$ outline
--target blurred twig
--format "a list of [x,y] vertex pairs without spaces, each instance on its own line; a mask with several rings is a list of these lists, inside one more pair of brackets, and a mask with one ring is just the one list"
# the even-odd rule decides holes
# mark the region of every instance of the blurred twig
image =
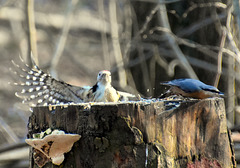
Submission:
[[124,16],[122,17],[126,18],[123,20],[125,20],[123,24],[125,25],[125,30],[124,35],[125,39],[124,39],[125,41],[123,42],[126,42],[124,46],[123,56],[124,58],[122,59],[126,60],[126,58],[129,59],[125,62],[128,62],[130,57],[130,53],[128,51],[127,53],[127,48],[130,48],[129,43],[132,39],[133,34],[132,33],[133,27],[132,10],[132,5],[130,1],[126,0],[125,5],[123,11],[124,9]]
[[153,50],[154,53],[152,54],[154,54],[151,60],[150,59],[149,68],[150,75],[149,73],[151,85],[152,88],[150,89],[154,89],[155,87],[156,73],[156,57],[160,57],[160,55],[159,55],[157,47],[156,46],[155,50]]
[[37,49],[36,32],[35,24],[34,13],[34,0],[26,0],[26,11],[27,15],[26,16],[27,24],[27,28],[28,46],[27,59],[26,59],[29,66],[32,66],[32,61],[31,63],[32,55],[30,54],[33,54],[34,60],[37,65],[38,65],[38,54]]
[[228,16],[226,25],[227,29],[227,36],[229,40],[230,44],[233,49],[233,51],[237,54],[237,58],[239,58],[240,56],[240,52],[238,47],[231,32],[232,27],[231,26],[231,21],[233,16],[232,15],[233,7],[232,7],[229,9]]
[[[175,3],[183,0],[166,0],[160,3],[166,4]],[[159,1],[157,0],[131,0],[133,1],[137,1],[148,2],[155,3],[159,3]]]
[[1,1],[0,2],[0,8],[7,6],[9,6],[16,2],[15,0],[3,0]]
[[[109,50],[108,41],[107,37],[106,32],[107,27],[106,22],[102,22],[102,29],[105,31],[101,31],[101,37],[103,52],[104,64],[106,69],[110,69],[110,58],[111,58],[109,54]],[[97,1],[98,3],[98,10],[100,17],[101,20],[105,20],[106,19],[104,5],[104,0],[99,0]]]
[[[121,39],[123,51],[122,50],[123,56],[123,60],[125,64],[124,63],[124,68],[126,72],[127,80],[127,84],[124,89],[123,87],[122,89],[128,92],[130,92],[136,94],[136,95],[139,94],[139,93],[136,88],[136,83],[135,83],[133,75],[130,69],[129,68],[128,63],[131,61],[130,56],[130,52],[127,52],[127,48],[130,47],[129,43],[132,39],[133,22],[132,15],[132,5],[130,1],[126,0],[123,5],[124,5],[123,9],[123,17],[124,19],[122,25],[123,23],[124,27],[122,34],[124,34]],[[112,68],[115,69],[119,69],[117,66],[119,66],[119,64]]]
[[236,16],[236,18],[238,26],[238,31],[240,32],[239,28],[240,30],[240,5],[239,0],[233,0],[233,9],[234,7],[233,11]]
[[67,38],[67,37],[71,23],[73,14],[72,16],[74,6],[77,4],[78,0],[72,0],[68,2],[68,6],[67,11],[65,18],[65,24],[64,24],[62,29],[62,33],[59,39],[59,41],[58,43],[52,59],[51,64],[50,72],[53,77],[57,79],[58,78],[57,75],[56,68],[61,56],[64,49]]
[[184,29],[182,29],[175,34],[179,37],[187,36],[190,35],[204,27],[208,26],[218,20],[222,20],[226,18],[226,13],[224,12],[222,13],[217,15],[217,17],[207,17],[202,20],[194,22],[188,27],[184,27]]
[[[137,52],[137,60],[139,61],[141,70],[140,68],[139,70],[141,74],[142,72],[142,79],[141,81],[143,86],[143,90],[147,95],[145,96],[152,96],[152,93],[153,89],[151,85],[150,79],[150,75],[147,64],[146,60],[148,56],[144,53],[145,46],[142,40],[142,34],[147,28],[147,26],[151,20],[155,12],[154,13],[154,8],[147,16],[147,18],[141,29],[138,26],[138,21],[137,17],[138,17],[134,11],[132,15],[133,16],[135,23],[136,21],[135,28],[137,32],[134,36],[132,40],[126,47],[125,53],[131,52],[130,51],[130,49],[134,48]],[[131,63],[132,61],[134,65],[134,63],[132,60]],[[129,60],[128,63],[130,63]]]
[[[231,124],[235,124],[236,120],[236,115],[234,110],[235,104],[235,96],[231,96],[234,95],[235,95],[235,78],[229,75],[227,78],[227,96],[228,94],[227,101],[227,118],[228,120]],[[234,40],[231,33],[232,27],[231,29],[232,16],[233,6],[231,6],[228,11],[228,14],[226,24],[227,36],[231,47],[236,54],[237,55],[236,59],[239,59],[240,55],[239,49],[238,49]],[[233,74],[235,73],[234,68],[235,70],[235,59],[232,57],[228,57],[227,68],[228,66],[228,72],[229,74]],[[229,113],[232,112],[233,110],[233,113]]]
[[24,142],[20,141],[18,141],[18,143],[11,144],[5,145],[0,147],[0,153],[2,153],[13,150],[24,147],[28,147],[28,144],[25,143],[25,140]]
[[14,19],[10,18],[9,19],[9,20],[13,34],[13,37],[17,43],[19,47],[21,57],[22,56],[23,56],[27,55],[28,49],[27,43],[27,39],[26,35],[22,26],[22,22],[19,20]]
[[3,136],[8,142],[8,143],[13,144],[11,143],[16,143],[20,140],[18,138],[9,125],[0,117],[0,129]]
[[[146,18],[146,20],[142,27],[137,33],[137,34],[134,35],[133,39],[126,44],[126,48],[124,52],[124,55],[128,55],[126,54],[129,53],[131,48],[134,47],[135,43],[139,43],[138,40],[139,40],[139,36],[141,36],[147,29],[149,23],[152,19],[154,15],[155,15],[158,10],[158,5],[156,5],[156,6]],[[134,17],[137,18],[137,16]],[[136,18],[135,20],[137,20]]]
[[183,13],[182,17],[185,18],[188,16],[188,12],[189,13],[197,8],[201,8],[212,7],[222,8],[226,9],[227,7],[227,5],[223,3],[219,2],[210,2],[206,3],[201,3],[195,4],[195,3],[190,7]]
[[167,61],[163,58],[161,56],[159,52],[159,50],[157,46],[155,45],[154,44],[153,49],[154,55],[156,63],[160,66],[165,69],[165,70],[171,78],[174,74],[174,71],[170,69],[170,68]]
[[[71,30],[88,29],[92,31],[102,32],[108,33],[110,32],[109,23],[104,20],[102,20],[88,9],[83,9],[79,11],[76,11],[76,13],[74,16],[74,20],[77,19],[77,21],[71,23]],[[54,13],[44,13],[39,11],[35,11],[35,17],[38,19],[34,21],[36,25],[47,29],[51,28],[58,29],[56,30],[62,29],[62,25],[66,24],[65,23],[65,18],[63,15]],[[25,20],[25,13],[21,10],[17,8],[11,7],[2,7],[1,10],[0,20],[2,21],[15,20],[20,22]],[[102,28],[102,21],[106,25],[106,29],[104,31]],[[90,23],[89,19],[90,20],[92,21]]]
[[[156,31],[166,32],[174,38],[175,38],[179,45],[180,44],[185,45],[189,47],[197,49],[199,51],[209,55],[210,56],[212,55],[214,59],[214,56],[217,54],[212,52],[215,51],[219,51],[221,47],[208,45],[203,45],[193,41],[189,40],[190,39],[181,38],[172,33],[170,30],[163,27],[156,27],[148,31],[151,33],[149,34],[153,34]],[[222,52],[234,58],[235,59],[240,63],[240,57],[236,56],[238,55],[234,53],[234,52],[227,48],[222,48]]]
[[117,18],[117,8],[116,0],[113,0],[109,1],[109,12],[111,28],[111,34],[114,56],[117,64],[119,68],[118,72],[119,78],[119,83],[120,87],[124,88],[127,84],[126,73],[124,68],[124,64],[122,55],[121,48],[119,41],[119,30]]
[[[168,33],[166,33],[167,38],[169,45],[169,46],[174,52],[174,53],[181,63],[182,66],[186,71],[189,76],[189,77],[193,78],[198,79],[198,78],[193,69],[184,55],[180,49],[175,39]],[[159,0],[160,4],[159,5],[159,21],[163,28],[170,32],[171,32],[171,29],[169,24],[166,10],[166,6],[160,3],[164,0]]]
[[[126,58],[128,63],[127,67],[132,67],[133,65],[140,64],[142,75],[143,80],[142,80],[144,88],[148,90],[149,90],[148,95],[152,95],[152,88],[150,80],[150,74],[147,65],[146,60],[149,59],[149,55],[148,57],[143,51],[144,50],[143,43],[141,37],[143,33],[147,30],[148,26],[148,25],[158,10],[157,4],[155,8],[151,10],[151,12],[147,15],[146,20],[141,28],[138,29],[138,24],[135,24],[137,31],[137,33],[133,35],[133,38],[125,45],[124,56],[126,56],[130,53],[131,49],[137,49],[138,53],[138,57],[136,59],[132,60],[128,59],[131,57],[124,57]],[[136,14],[132,8],[132,16],[137,23],[137,18]]]
[[219,49],[218,56],[218,69],[216,78],[214,84],[215,87],[217,87],[219,82],[222,71],[222,49],[224,48],[226,37],[226,30],[224,26],[222,29],[222,36]]
[[168,71],[168,65],[167,61],[163,58],[161,56],[159,52],[159,48],[155,45],[153,47],[153,52],[155,53],[154,56],[156,54],[157,55],[155,59],[156,59],[156,63],[162,67],[167,71]]
[[17,143],[12,145],[8,145],[0,148],[0,167],[3,168],[11,167],[12,168],[25,168],[29,167],[29,146],[24,142],[19,142]]

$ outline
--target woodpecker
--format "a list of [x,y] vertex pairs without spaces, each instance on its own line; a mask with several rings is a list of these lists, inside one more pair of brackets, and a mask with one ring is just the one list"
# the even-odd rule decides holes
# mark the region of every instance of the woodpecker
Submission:
[[20,83],[14,83],[14,85],[21,87],[21,92],[16,92],[15,95],[23,100],[22,102],[30,105],[31,107],[44,105],[42,106],[61,104],[70,103],[70,102],[74,103],[95,102],[113,102],[133,100],[139,100],[136,96],[129,93],[117,91],[111,86],[111,75],[110,71],[104,70],[99,72],[97,78],[97,82],[93,87],[87,86],[80,87],[78,86],[74,86],[64,82],[55,79],[50,75],[44,72],[33,62],[34,67],[30,68],[21,58],[24,67],[21,67],[13,61],[12,62],[17,70],[12,70],[16,75],[20,77]]
[[201,99],[212,97],[219,97],[224,95],[223,93],[219,91],[216,87],[209,85],[206,84],[200,81],[199,80],[186,78],[187,79],[178,79],[166,82],[161,83],[162,85],[166,85],[171,87],[170,88],[166,93],[161,96],[161,98],[176,94],[176,95],[180,95],[184,97],[190,97],[194,98]]
[[89,91],[86,97],[87,98],[83,100],[86,102],[115,102],[119,101],[120,97],[120,95],[111,85],[111,75],[110,71],[106,70],[104,70],[99,72],[97,78],[97,82]]

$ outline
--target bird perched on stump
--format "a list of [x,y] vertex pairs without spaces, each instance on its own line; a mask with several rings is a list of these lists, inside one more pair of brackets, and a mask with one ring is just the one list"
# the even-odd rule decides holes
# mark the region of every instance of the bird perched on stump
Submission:
[[135,100],[139,99],[136,96],[129,93],[117,91],[111,86],[111,75],[110,71],[105,70],[99,72],[97,79],[97,83],[93,87],[87,86],[82,87],[76,86],[71,85],[61,81],[55,79],[50,75],[44,72],[33,62],[34,68],[29,67],[21,58],[23,66],[20,66],[13,61],[12,61],[15,66],[15,70],[12,71],[20,78],[20,83],[13,83],[20,87],[21,91],[14,94],[22,99],[23,99],[23,103],[27,103],[31,106],[37,106],[42,105],[46,106],[51,104],[52,105],[68,103],[73,102],[73,103],[94,102],[113,102],[122,101]]
[[219,91],[216,87],[209,85],[206,84],[200,81],[199,80],[186,78],[187,79],[178,79],[166,82],[161,83],[162,85],[166,85],[171,87],[170,88],[166,93],[161,96],[161,98],[166,97],[172,95],[180,95],[184,97],[190,97],[194,98],[201,99],[212,97],[219,97],[224,95],[223,93]]
[[115,102],[119,101],[121,97],[119,93],[111,86],[111,75],[110,71],[106,70],[104,70],[99,72],[97,78],[97,82],[88,92],[85,98],[84,99],[85,102]]

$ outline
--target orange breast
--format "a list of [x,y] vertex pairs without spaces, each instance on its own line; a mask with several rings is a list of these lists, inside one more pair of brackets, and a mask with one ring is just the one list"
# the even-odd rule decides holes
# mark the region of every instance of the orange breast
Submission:
[[212,96],[206,93],[208,92],[203,91],[202,89],[201,91],[192,93],[187,93],[187,95],[186,96],[195,98],[199,99],[203,99],[211,97]]

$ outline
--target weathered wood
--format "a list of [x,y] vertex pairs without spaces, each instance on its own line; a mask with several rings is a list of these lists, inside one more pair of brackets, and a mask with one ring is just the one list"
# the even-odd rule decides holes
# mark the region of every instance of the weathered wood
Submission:
[[[202,166],[205,167],[224,167],[222,168],[234,167],[235,162],[226,124],[225,108],[223,99],[219,98],[214,99],[194,100],[150,101],[145,101],[125,103],[117,103],[70,105],[66,108],[57,105],[55,110],[49,111],[49,107],[39,107],[35,108],[30,118],[28,127],[29,131],[28,137],[31,138],[32,134],[41,132],[49,128],[63,130],[68,133],[76,133],[82,136],[80,140],[75,143],[71,151],[65,154],[65,160],[62,164],[62,167],[101,167],[105,168],[110,167],[135,167],[139,168],[144,167],[174,167],[188,167],[189,168]],[[31,157],[31,167],[37,167]],[[44,167],[55,167],[51,163],[47,163]]]

